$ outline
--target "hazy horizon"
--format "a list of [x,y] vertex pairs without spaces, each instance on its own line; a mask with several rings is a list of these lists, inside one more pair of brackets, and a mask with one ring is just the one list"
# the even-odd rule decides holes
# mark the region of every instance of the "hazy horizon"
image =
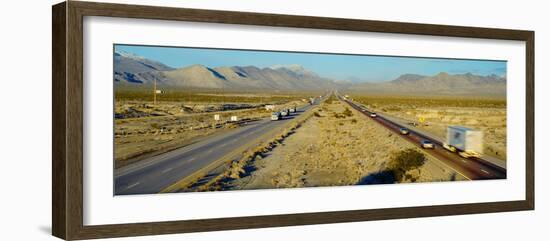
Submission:
[[473,60],[415,57],[380,56],[370,55],[357,55],[322,53],[280,52],[256,50],[240,50],[200,48],[121,45],[116,44],[115,50],[129,53],[162,63],[173,68],[179,68],[199,64],[213,68],[227,66],[254,66],[262,68],[284,65],[299,65],[324,77],[336,80],[344,80],[356,82],[378,82],[392,80],[404,74],[414,74],[432,76],[442,72],[453,74],[461,74],[470,73],[484,76],[491,75],[506,76],[506,61],[494,60]]

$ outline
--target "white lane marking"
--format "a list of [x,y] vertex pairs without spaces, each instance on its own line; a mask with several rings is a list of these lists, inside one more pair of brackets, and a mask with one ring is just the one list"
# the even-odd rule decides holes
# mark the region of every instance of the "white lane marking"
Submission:
[[213,152],[213,149],[211,149],[207,151],[208,154]]
[[140,182],[137,182],[131,185],[127,186],[127,189],[130,189],[140,184]]
[[183,163],[189,163],[197,159],[194,157],[193,158],[186,160],[183,161]]
[[223,147],[227,145],[227,141],[226,143],[224,143],[221,145],[219,146]]
[[162,171],[161,173],[163,174],[168,172],[174,169],[172,168],[174,167],[169,167],[171,168],[168,168]]
[[491,174],[489,172],[483,169],[480,169],[481,171],[487,174]]

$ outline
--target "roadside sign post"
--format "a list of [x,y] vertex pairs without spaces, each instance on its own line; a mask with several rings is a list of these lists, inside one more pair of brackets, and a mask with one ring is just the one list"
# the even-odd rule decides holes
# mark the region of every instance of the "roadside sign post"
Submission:
[[162,94],[164,92],[161,90],[157,90],[157,80],[158,79],[154,78],[154,83],[153,100],[155,107],[156,105],[157,99],[156,95],[158,94]]
[[421,123],[421,124],[425,122],[425,118],[422,116],[420,117],[419,118],[419,123]]
[[215,123],[213,124],[213,128],[217,128],[218,127],[218,123],[220,119],[220,115],[219,114],[215,114],[214,117]]

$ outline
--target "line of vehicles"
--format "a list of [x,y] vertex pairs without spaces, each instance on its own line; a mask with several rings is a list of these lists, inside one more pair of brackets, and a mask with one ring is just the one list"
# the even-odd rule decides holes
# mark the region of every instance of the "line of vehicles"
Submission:
[[[447,150],[454,153],[458,153],[461,157],[466,158],[480,158],[483,151],[483,132],[466,127],[460,126],[448,126],[447,131],[446,139],[444,143],[442,143],[442,147]],[[430,140],[426,139],[422,139],[419,144],[421,148],[428,149],[435,149],[435,144]],[[405,135],[410,135],[410,130],[404,127],[400,127],[399,130],[400,134]],[[378,115],[374,112],[370,112],[369,116],[372,118],[376,118]],[[349,99],[349,97],[345,96],[344,99]],[[367,111],[365,108],[363,111]]]
[[[461,126],[449,126],[447,129],[447,136],[445,142],[442,143],[442,147],[447,150],[454,153],[458,153],[461,157],[466,158],[480,158],[483,148],[483,134],[481,131]],[[420,146],[425,149],[435,149],[435,144],[431,141],[427,139],[421,139]],[[400,134],[407,135],[411,132],[406,128],[400,128]]]
[[[275,111],[271,113],[271,115],[270,119],[273,121],[281,120],[288,116],[290,116],[294,113],[297,112],[297,106],[295,105],[289,108],[284,108],[278,111]],[[307,99],[302,99],[302,101],[307,103],[310,105],[314,105],[316,97],[311,97]],[[276,108],[275,105],[269,105],[269,109],[267,105],[266,106],[266,110],[273,110]],[[323,97],[322,95],[317,98],[321,99]]]
[[271,120],[274,121],[280,120],[285,118],[286,117],[291,115],[297,111],[297,107],[295,106],[289,108],[285,108],[279,111],[273,112],[271,114]]
[[[422,139],[420,142],[420,146],[424,149],[434,149],[435,147],[434,143],[431,141],[426,139]],[[402,127],[399,128],[399,133],[402,135],[408,135],[410,134],[410,130],[406,128]],[[374,112],[370,112],[369,116],[372,118],[376,118],[378,115]]]

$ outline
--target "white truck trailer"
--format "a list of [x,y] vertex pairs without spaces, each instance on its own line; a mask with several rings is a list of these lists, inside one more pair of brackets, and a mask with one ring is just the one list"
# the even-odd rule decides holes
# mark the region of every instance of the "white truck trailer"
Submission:
[[449,126],[447,129],[447,134],[446,143],[442,144],[444,148],[452,152],[458,152],[460,156],[465,158],[476,157],[480,157],[483,152],[483,132],[469,128],[460,126]]

